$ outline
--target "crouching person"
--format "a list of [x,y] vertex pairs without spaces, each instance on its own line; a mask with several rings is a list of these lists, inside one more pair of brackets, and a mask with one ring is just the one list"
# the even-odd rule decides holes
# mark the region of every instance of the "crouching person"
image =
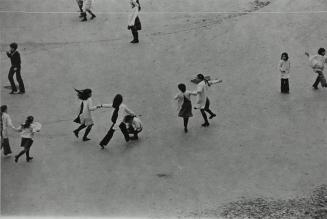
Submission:
[[142,131],[143,127],[141,120],[137,117],[133,115],[126,115],[124,119],[124,122],[126,125],[127,130],[129,135],[133,135],[134,136],[130,137],[130,140],[137,140],[138,138],[138,133],[140,133]]

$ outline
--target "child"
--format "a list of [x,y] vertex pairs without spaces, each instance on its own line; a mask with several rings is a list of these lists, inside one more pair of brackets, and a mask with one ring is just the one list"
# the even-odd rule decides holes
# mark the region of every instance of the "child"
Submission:
[[16,78],[19,85],[19,94],[23,94],[25,93],[25,89],[23,81],[21,75],[21,60],[19,52],[17,50],[18,46],[17,43],[11,43],[10,46],[10,51],[7,51],[7,56],[10,58],[11,62],[11,67],[9,71],[8,78],[10,82],[12,91],[11,90],[10,94],[14,94],[18,91],[17,90],[13,77],[16,72]]
[[33,123],[34,119],[33,116],[28,116],[24,124],[21,125],[20,128],[17,129],[17,131],[21,132],[21,147],[25,148],[19,153],[19,154],[15,156],[15,162],[17,163],[20,156],[24,154],[25,152],[26,156],[26,161],[28,162],[34,158],[30,156],[29,155],[30,147],[32,146],[33,142],[34,133],[37,132],[39,132],[41,128],[41,125],[38,123]]
[[209,108],[210,106],[210,101],[208,97],[207,96],[207,92],[208,86],[210,86],[213,84],[220,83],[223,81],[221,80],[205,80],[205,77],[202,75],[204,74],[198,74],[196,78],[200,81],[197,86],[197,91],[196,91],[198,95],[197,107],[194,108],[196,109],[200,109],[200,111],[203,117],[204,121],[205,122],[201,125],[204,127],[206,127],[210,125],[208,121],[207,116],[205,112],[208,112],[210,115],[209,119],[211,119],[216,116]]
[[99,145],[100,145],[102,149],[108,144],[113,136],[114,132],[119,128],[123,134],[126,141],[127,142],[130,140],[126,125],[123,121],[123,120],[126,115],[130,115],[135,116],[135,114],[129,109],[128,109],[126,105],[122,103],[123,99],[122,95],[118,94],[114,97],[113,103],[111,104],[101,104],[100,107],[109,108],[113,108],[114,110],[111,117],[112,124],[109,130],[106,135],[101,141]]
[[138,117],[130,115],[126,115],[124,119],[124,123],[126,124],[126,129],[127,127],[128,134],[132,134],[135,136],[129,138],[132,140],[137,140],[138,138],[138,133],[142,131],[143,127],[141,120]]
[[140,20],[138,16],[140,9],[141,11],[141,7],[139,1],[140,0],[130,0],[131,10],[128,21],[128,30],[131,30],[133,36],[133,40],[129,43],[139,43],[138,34],[138,30],[141,30],[141,24]]
[[5,156],[9,155],[13,154],[12,153],[9,142],[8,135],[8,126],[15,130],[17,129],[13,126],[12,121],[8,113],[7,112],[7,105],[2,105],[1,108],[1,148],[3,148],[3,152]]
[[193,116],[192,111],[191,95],[197,96],[196,95],[198,94],[196,92],[192,92],[188,90],[186,90],[186,85],[184,84],[178,84],[178,88],[181,92],[174,97],[174,99],[178,101],[178,109],[179,111],[178,116],[183,118],[184,124],[184,130],[186,134],[188,131],[188,127],[187,129],[189,118]]
[[92,118],[91,111],[95,110],[100,107],[94,106],[91,98],[92,94],[92,90],[91,89],[79,90],[75,89],[77,93],[79,99],[82,100],[80,112],[78,116],[74,121],[81,124],[77,129],[73,131],[74,135],[78,138],[79,137],[79,133],[82,129],[86,128],[83,138],[83,141],[87,141],[91,140],[87,137],[91,130],[94,123]]
[[91,11],[93,3],[93,0],[83,0],[83,11],[81,15],[82,15],[82,20],[81,20],[82,22],[87,21],[87,13],[85,12],[88,12],[91,16],[90,20],[91,18],[91,20],[95,18],[96,17],[94,13]]
[[281,54],[281,60],[279,64],[279,69],[281,73],[281,93],[284,93],[288,94],[289,92],[289,81],[290,63],[289,58],[287,53],[285,52]]
[[317,55],[311,55],[307,52],[305,52],[305,55],[308,56],[310,63],[311,67],[312,67],[314,72],[318,74],[318,75],[312,87],[317,90],[319,82],[320,82],[322,87],[327,87],[327,83],[325,77],[323,73],[324,68],[324,64],[327,63],[327,58],[325,55],[326,53],[324,48],[319,48],[318,53]]

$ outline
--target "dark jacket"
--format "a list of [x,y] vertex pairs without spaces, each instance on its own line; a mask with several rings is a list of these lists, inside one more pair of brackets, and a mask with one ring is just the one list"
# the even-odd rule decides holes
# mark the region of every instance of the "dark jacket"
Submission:
[[21,60],[20,55],[18,51],[16,51],[12,53],[8,53],[7,51],[7,56],[11,59],[11,63],[12,67],[21,67]]

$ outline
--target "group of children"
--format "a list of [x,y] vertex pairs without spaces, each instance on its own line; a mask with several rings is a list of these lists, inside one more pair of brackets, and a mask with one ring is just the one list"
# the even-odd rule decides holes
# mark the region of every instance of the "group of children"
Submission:
[[[142,29],[140,20],[138,15],[141,8],[139,0],[130,0],[130,4],[131,8],[128,19],[128,24],[127,29],[132,31],[131,32],[133,37],[133,40],[129,43],[139,43],[138,32],[138,31]],[[87,13],[91,14],[90,20],[94,19],[96,16],[92,11],[93,5],[93,1],[95,0],[76,0],[78,6],[80,11],[80,14],[81,22],[83,22],[87,21]]]
[[[122,95],[118,94],[114,97],[112,104],[108,104],[94,105],[91,98],[92,94],[92,90],[90,89],[79,90],[75,89],[78,97],[81,101],[80,111],[77,117],[74,122],[81,124],[78,128],[73,131],[74,135],[78,138],[79,137],[79,133],[82,129],[86,128],[82,141],[86,141],[90,140],[87,135],[90,133],[91,129],[94,124],[91,112],[97,109],[102,108],[113,108],[111,119],[112,124],[104,138],[103,138],[99,144],[102,149],[108,144],[113,136],[114,132],[119,128],[123,134],[127,143],[130,140],[138,140],[138,133],[142,131],[143,128],[141,120],[137,117],[135,113],[128,108],[124,103],[123,105],[123,99]],[[134,135],[131,138],[130,135]]]
[[32,146],[33,142],[34,133],[39,132],[41,128],[41,124],[36,122],[34,122],[34,120],[33,116],[28,116],[26,119],[25,123],[21,124],[20,126],[16,128],[12,123],[11,117],[8,113],[8,109],[7,105],[2,105],[1,108],[1,147],[3,150],[3,154],[6,156],[10,156],[12,153],[9,141],[8,133],[8,129],[9,127],[18,132],[20,132],[21,138],[21,145],[24,149],[19,152],[15,157],[15,162],[18,162],[19,157],[23,155],[24,154],[26,154],[26,161],[28,162],[34,158],[29,155],[30,147]]
[[[324,66],[327,62],[327,58],[325,49],[323,48],[319,48],[317,54],[315,55],[311,55],[307,52],[305,52],[305,55],[309,58],[309,62],[311,67],[313,70],[313,72],[317,74],[316,80],[312,86],[316,91],[318,88],[319,83],[320,83],[322,87],[327,87],[327,84],[326,79],[323,72],[324,68]],[[289,81],[290,67],[290,63],[288,53],[284,52],[281,55],[281,59],[278,66],[281,74],[281,93],[289,94]]]

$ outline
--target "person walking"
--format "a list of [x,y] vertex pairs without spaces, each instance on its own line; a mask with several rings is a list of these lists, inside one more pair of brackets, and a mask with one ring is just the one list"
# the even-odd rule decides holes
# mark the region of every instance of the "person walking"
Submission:
[[87,14],[88,12],[91,16],[90,20],[91,18],[91,20],[95,18],[97,16],[92,12],[93,4],[93,0],[83,0],[83,11],[81,15],[82,19],[81,21],[83,21],[81,22],[87,21]]
[[129,109],[126,105],[121,102],[123,102],[123,98],[121,94],[117,94],[114,98],[112,104],[102,104],[101,103],[100,108],[112,108],[114,109],[112,113],[111,120],[112,124],[109,130],[105,136],[101,141],[99,144],[102,149],[108,144],[113,136],[114,132],[119,128],[123,134],[126,141],[127,142],[130,140],[128,131],[126,127],[126,125],[123,120],[124,120],[125,116],[128,115],[135,116],[135,113]]
[[15,94],[17,91],[17,89],[13,78],[16,73],[16,78],[19,85],[19,94],[23,94],[25,93],[25,89],[23,81],[21,75],[21,59],[20,54],[17,50],[18,46],[16,42],[10,44],[10,51],[8,51],[6,52],[11,61],[11,67],[9,71],[8,78],[11,85],[12,92],[11,90],[10,94]]
[[139,43],[138,32],[138,31],[142,29],[140,20],[138,16],[140,9],[141,11],[141,7],[139,1],[140,0],[130,0],[131,9],[128,20],[128,30],[131,30],[133,36],[133,40],[129,43]]
[[281,93],[285,93],[288,94],[289,92],[289,82],[290,64],[289,57],[287,53],[285,52],[281,54],[281,59],[279,63],[279,69],[281,73]]
[[311,55],[307,52],[305,52],[305,55],[309,58],[310,64],[314,72],[318,74],[316,79],[312,87],[317,90],[318,88],[319,83],[320,83],[322,87],[327,87],[327,84],[326,79],[323,72],[324,68],[324,66],[327,62],[326,52],[324,48],[319,48],[318,50],[318,54],[316,55]]
[[178,84],[178,89],[181,91],[173,98],[178,101],[178,112],[179,110],[178,116],[183,118],[184,126],[184,132],[187,133],[188,131],[188,124],[189,118],[193,116],[192,111],[191,95],[197,96],[196,95],[198,94],[196,92],[192,92],[188,90],[186,90],[186,85],[181,83],[182,84]]
[[78,98],[82,101],[81,103],[80,112],[78,116],[74,121],[75,122],[81,124],[77,129],[73,131],[74,135],[78,138],[79,137],[79,133],[82,129],[86,128],[82,141],[87,141],[91,140],[88,136],[94,124],[92,117],[91,111],[95,110],[100,107],[98,107],[93,105],[93,102],[91,98],[92,94],[92,90],[90,89],[79,90],[75,89],[77,93]]
[[10,127],[15,130],[17,130],[16,129],[12,123],[12,121],[8,113],[7,112],[7,105],[2,105],[1,108],[1,147],[3,150],[3,154],[6,156],[8,156],[12,154],[12,153],[9,142],[8,133],[8,127]]
[[21,125],[20,128],[17,129],[17,131],[21,132],[21,147],[25,148],[24,149],[16,155],[14,161],[17,163],[19,159],[19,157],[23,155],[24,154],[26,154],[26,161],[28,162],[34,158],[29,155],[30,149],[31,145],[32,147],[33,141],[34,133],[39,132],[41,128],[41,124],[32,122],[34,121],[34,117],[32,116],[28,116],[24,124]]
[[201,126],[206,127],[210,125],[207,117],[206,112],[210,114],[209,120],[215,117],[217,115],[211,111],[210,108],[210,101],[208,97],[207,96],[207,88],[213,84],[220,83],[223,81],[221,80],[205,80],[205,76],[204,78],[203,74],[199,74],[198,73],[197,78],[200,82],[198,83],[196,92],[198,97],[197,103],[197,107],[194,108],[196,109],[200,109],[200,111],[204,120],[204,122]]

